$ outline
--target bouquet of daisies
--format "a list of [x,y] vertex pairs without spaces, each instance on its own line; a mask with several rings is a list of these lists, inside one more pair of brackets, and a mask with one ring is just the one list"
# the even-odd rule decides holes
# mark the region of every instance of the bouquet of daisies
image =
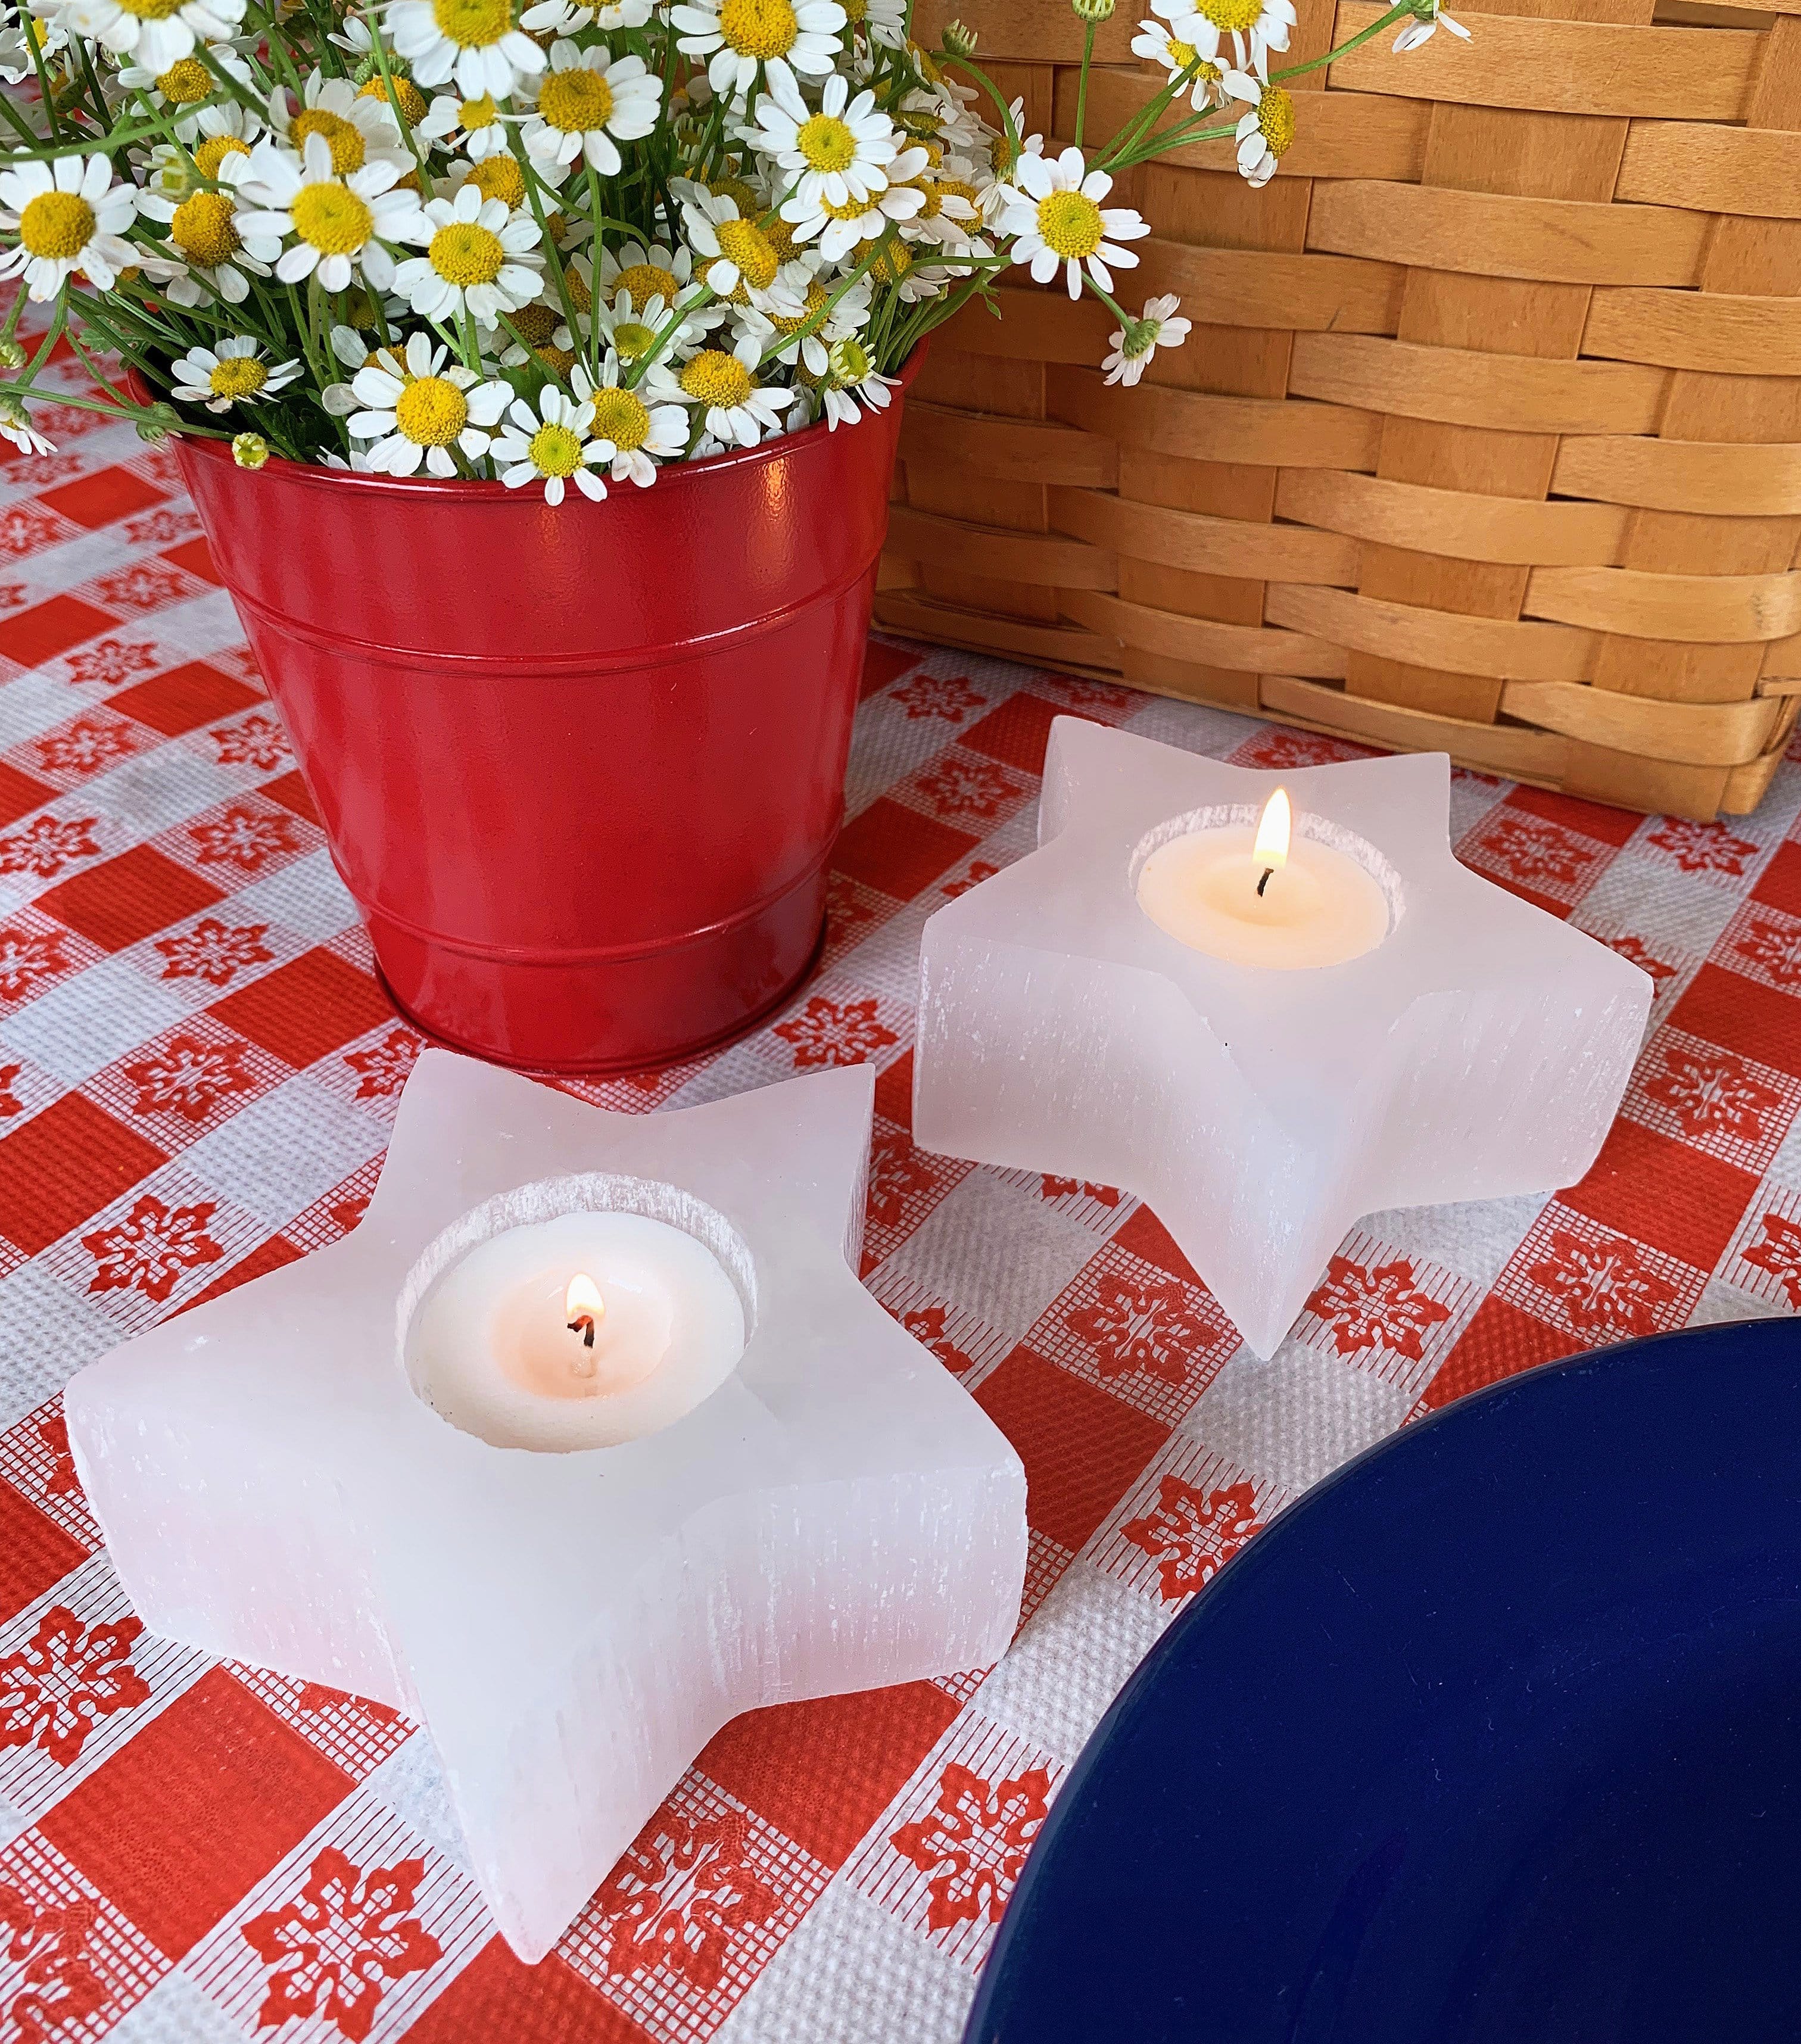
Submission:
[[[228,437],[243,467],[282,457],[384,475],[480,478],[601,498],[610,484],[651,485],[660,464],[752,445],[822,421],[834,430],[881,407],[916,343],[1012,266],[1100,299],[1117,318],[1105,375],[1130,384],[1190,326],[1167,295],[1129,311],[1115,297],[1148,223],[1108,199],[1119,173],[1176,146],[1232,136],[1242,175],[1262,182],[1294,136],[1294,104],[1284,83],[1342,52],[1272,71],[1296,17],[1292,0],[1156,0],[1132,47],[1167,75],[1140,113],[1104,145],[1086,146],[1087,56],[1069,146],[1031,135],[974,60],[975,36],[954,23],[929,52],[910,38],[911,0],[33,0],[0,31],[0,276],[23,278],[0,333],[0,433],[42,451],[28,402],[40,394],[134,419],[148,438],[177,432]],[[1346,49],[1405,17],[1398,47],[1455,25],[1430,0],[1400,0]],[[64,334],[96,379],[97,394],[76,398],[36,380]],[[1072,0],[1092,44],[1114,0]],[[28,299],[52,309],[28,348],[20,318]]]

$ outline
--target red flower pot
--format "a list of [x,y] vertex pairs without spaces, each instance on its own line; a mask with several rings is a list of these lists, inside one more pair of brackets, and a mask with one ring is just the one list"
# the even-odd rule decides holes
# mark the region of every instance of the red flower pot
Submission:
[[831,433],[820,426],[741,453],[665,468],[651,489],[616,484],[605,502],[546,506],[540,490],[359,476],[276,460],[248,474],[219,441],[177,440],[182,474],[390,989],[402,1009],[444,1042],[513,1065],[602,1072],[675,1059],[735,1033],[782,1001],[816,958],[898,430],[900,394],[888,411]]

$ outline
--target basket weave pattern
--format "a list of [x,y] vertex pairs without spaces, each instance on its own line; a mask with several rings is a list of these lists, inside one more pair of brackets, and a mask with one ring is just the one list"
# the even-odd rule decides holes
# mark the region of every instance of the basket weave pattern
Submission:
[[[1468,766],[1603,801],[1703,818],[1753,809],[1782,755],[1801,697],[1801,17],[1675,3],[1683,20],[1653,19],[1652,0],[1519,0],[1504,13],[1455,9],[1475,33],[1394,56],[1388,34],[1297,84],[1299,139],[1261,192],[1235,176],[1229,142],[1198,144],[1127,174],[1116,194],[1153,223],[1122,302],[1174,290],[1197,325],[1185,348],[1159,352],[1137,389],[1107,388],[1098,367],[1115,321],[1096,302],[1008,284],[1003,321],[973,304],[940,333],[907,412],[877,617],[897,632],[1100,674],[1390,747],[1443,749]],[[1072,137],[1080,29],[1063,0],[959,0],[999,86],[1025,98],[1027,129]],[[1088,136],[1104,139],[1150,97],[1162,75],[1129,56],[1135,11],[1125,0],[1097,41]],[[1315,56],[1377,16],[1369,1],[1303,0],[1289,61]]]

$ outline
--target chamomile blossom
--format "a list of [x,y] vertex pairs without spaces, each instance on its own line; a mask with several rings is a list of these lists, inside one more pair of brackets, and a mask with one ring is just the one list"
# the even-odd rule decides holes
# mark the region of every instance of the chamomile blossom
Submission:
[[554,305],[541,300],[516,309],[506,317],[509,332],[518,336],[500,356],[503,367],[518,367],[535,359],[544,367],[561,377],[575,363],[575,336]]
[[1408,21],[1397,34],[1392,48],[1398,54],[1418,48],[1430,39],[1440,25],[1460,39],[1470,40],[1471,31],[1442,10],[1438,0],[1430,0],[1430,11]]
[[282,282],[296,282],[316,274],[324,290],[343,291],[359,275],[374,290],[386,290],[394,282],[395,263],[386,244],[405,240],[420,215],[419,201],[411,191],[395,187],[400,172],[391,161],[375,160],[340,179],[332,171],[330,146],[323,134],[309,134],[300,157],[267,140],[256,146],[238,183],[238,231],[245,237],[274,237],[288,243],[275,263],[275,275]]
[[851,336],[836,343],[831,351],[827,371],[820,384],[820,409],[829,431],[835,432],[839,425],[858,424],[864,410],[885,409],[891,403],[891,390],[898,386],[899,379],[878,374],[862,342]]
[[435,96],[416,131],[420,138],[441,143],[447,149],[459,150],[477,164],[509,148],[506,126],[495,98],[489,93],[467,100],[455,94]]
[[1292,98],[1285,89],[1235,70],[1224,74],[1224,83],[1235,98],[1249,103],[1235,129],[1236,163],[1240,173],[1254,188],[1266,184],[1273,175],[1279,159],[1292,144],[1296,130]]
[[24,401],[11,392],[0,393],[0,436],[24,452],[42,456],[56,453],[56,444],[32,426]]
[[840,261],[862,242],[880,239],[893,223],[909,221],[924,209],[925,195],[912,181],[924,171],[927,161],[923,150],[905,151],[888,167],[893,182],[862,201],[854,198],[839,206],[820,193],[809,202],[797,195],[782,203],[780,217],[792,224],[796,244],[816,243],[821,259],[829,265]]
[[682,54],[706,59],[706,76],[714,92],[734,98],[748,94],[761,68],[770,89],[793,85],[796,74],[820,79],[833,74],[847,17],[838,0],[685,0],[670,9],[670,18],[678,35],[678,48]]
[[782,186],[793,186],[793,198],[807,205],[821,198],[838,206],[870,198],[889,182],[889,167],[900,152],[900,140],[889,117],[875,106],[874,92],[866,89],[850,99],[848,82],[836,74],[826,81],[818,110],[810,110],[793,84],[777,85],[757,102],[755,127],[745,131],[751,145],[777,166]]
[[740,316],[744,331],[755,336],[762,350],[774,349],[770,359],[788,367],[802,369],[815,378],[825,375],[833,344],[855,335],[868,322],[874,286],[867,275],[839,292],[801,262],[785,267],[778,282],[792,309],[746,309]]
[[159,75],[193,52],[198,44],[217,44],[232,38],[242,19],[246,0],[72,0],[58,11],[61,26],[74,35],[91,38],[118,57],[129,57],[150,72]]
[[609,349],[597,382],[579,365],[573,371],[572,384],[578,398],[593,405],[592,429],[595,440],[612,448],[608,460],[611,480],[647,487],[655,482],[658,463],[683,454],[689,432],[686,409],[678,404],[648,405],[636,391],[620,386],[620,359]]
[[688,243],[705,266],[701,274],[707,286],[722,299],[763,305],[782,267],[779,249],[755,219],[742,217],[736,198],[728,194],[715,194],[698,186],[688,186],[683,205],[683,228]]
[[901,232],[910,240],[933,241],[947,248],[966,249],[974,239],[981,221],[982,192],[975,167],[962,158],[948,158],[934,172],[913,181],[924,198],[920,211],[901,224]]
[[512,210],[500,198],[489,199],[473,181],[463,183],[452,198],[436,198],[421,209],[405,236],[426,252],[400,263],[394,274],[393,287],[420,317],[434,320],[457,317],[467,310],[482,328],[493,328],[501,313],[511,313],[532,302],[543,287],[543,257],[539,248],[541,231],[530,214]]
[[708,346],[676,363],[664,355],[653,363],[645,379],[646,389],[663,402],[681,402],[701,410],[704,430],[724,445],[751,446],[782,429],[792,394],[785,387],[759,382],[756,373],[762,351],[755,334],[741,335],[732,350]]
[[1297,16],[1294,0],[1151,0],[1152,12],[1172,21],[1176,36],[1208,60],[1217,60],[1223,36],[1231,36],[1237,69],[1252,68],[1261,76],[1267,75],[1269,51],[1286,51]]
[[635,54],[613,60],[603,44],[580,48],[571,41],[555,43],[522,130],[526,150],[540,175],[555,185],[582,159],[602,177],[617,175],[622,161],[616,141],[639,139],[653,129],[661,113],[662,83]]
[[471,462],[490,452],[494,427],[513,395],[506,383],[482,381],[465,367],[448,363],[448,349],[416,332],[401,351],[383,349],[352,378],[351,390],[363,408],[348,417],[347,429],[352,437],[368,442],[367,459],[372,471],[399,476],[414,475],[422,465],[431,475],[447,478],[458,472],[452,447]]
[[190,121],[175,124],[182,145],[160,143],[153,148],[144,189],[178,206],[196,191],[222,180],[226,159],[234,155],[246,157],[264,132],[262,121],[234,100],[206,107]]
[[1168,294],[1147,299],[1140,317],[1114,331],[1111,336],[1111,350],[1103,363],[1106,384],[1136,385],[1159,347],[1174,348],[1183,344],[1192,328],[1191,321],[1175,315],[1181,300],[1177,294]]
[[[629,291],[638,306],[647,306],[652,298],[660,297],[672,309],[697,294],[693,252],[685,245],[673,251],[661,243],[627,240],[616,248],[602,247],[600,259],[599,289],[601,297],[613,301],[620,290]],[[593,287],[593,271],[589,257],[578,256],[570,265],[583,289],[574,294],[578,311],[588,310],[585,299]],[[709,307],[695,314],[709,326],[720,316],[718,308]]]
[[[671,309],[666,300],[656,294],[641,309],[636,305],[632,290],[621,288],[609,304],[604,302],[593,309],[592,317],[607,348],[629,366],[648,355],[670,321]],[[680,354],[693,347],[708,328],[708,322],[685,316],[665,344],[669,352]]]
[[606,483],[593,470],[612,459],[613,443],[593,437],[593,404],[576,402],[553,386],[547,386],[540,394],[536,409],[525,398],[514,399],[505,416],[505,428],[493,440],[489,451],[504,485],[516,489],[541,481],[546,502],[554,506],[563,503],[569,481],[587,498],[597,501],[607,496]]
[[871,45],[897,50],[905,47],[908,9],[907,0],[843,0],[849,25]]
[[513,23],[512,0],[394,0],[387,17],[393,48],[409,63],[416,83],[428,89],[453,79],[463,97],[509,94],[520,81],[534,78],[545,67],[545,56],[530,35]]
[[1014,198],[1001,213],[1000,228],[1016,236],[1011,256],[1014,263],[1027,263],[1035,282],[1047,282],[1062,268],[1071,299],[1081,297],[1084,269],[1102,290],[1112,290],[1112,267],[1135,267],[1138,256],[1119,244],[1149,234],[1149,225],[1131,208],[1103,209],[1100,202],[1111,190],[1113,180],[1103,171],[1088,171],[1081,152],[1071,145],[1054,159],[1022,156],[1015,168]]
[[305,82],[301,106],[294,107],[288,89],[278,85],[269,94],[269,124],[279,139],[298,156],[310,136],[321,136],[328,147],[332,171],[338,176],[348,176],[372,161],[390,161],[401,175],[413,167],[413,161],[387,102],[363,94],[348,79],[324,77],[316,70]]
[[[233,181],[248,175],[255,151],[227,146],[240,138],[221,137],[213,171],[225,188],[193,190],[182,199],[149,184],[138,195],[139,213],[169,225],[169,239],[164,248],[182,258],[185,270],[167,286],[167,295],[175,305],[194,308],[215,300],[228,305],[242,304],[249,295],[251,277],[267,277],[282,254],[282,239],[277,233],[251,231],[240,213]],[[196,148],[197,160],[205,144]]]
[[50,162],[28,161],[0,171],[0,229],[19,237],[0,262],[0,279],[24,275],[29,295],[35,302],[55,298],[71,273],[78,273],[98,290],[106,290],[136,258],[132,245],[122,238],[138,210],[136,187],[114,182],[109,156],[65,155]]
[[38,56],[48,61],[67,47],[69,34],[60,20],[53,17],[43,18],[24,12],[8,20],[0,32],[0,80],[13,86],[35,75],[34,50]]
[[1183,16],[1173,26],[1152,18],[1142,21],[1130,46],[1135,54],[1162,64],[1173,80],[1192,71],[1192,76],[1184,89],[1196,113],[1226,102],[1222,65],[1215,57],[1204,56],[1196,43],[1186,39],[1181,33],[1189,19]]
[[172,365],[173,395],[179,400],[203,405],[209,412],[222,414],[236,405],[266,401],[295,381],[301,371],[297,359],[272,366],[265,359],[261,345],[254,337],[239,336],[221,339],[215,351],[196,344]]

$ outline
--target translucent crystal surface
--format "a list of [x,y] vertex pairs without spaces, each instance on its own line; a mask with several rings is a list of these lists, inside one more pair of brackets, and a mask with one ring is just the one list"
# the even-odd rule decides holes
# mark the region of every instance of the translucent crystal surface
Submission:
[[[421,1719],[436,1742],[482,1888],[513,1948],[531,1960],[547,1950],[661,1799],[720,1725],[745,1708],[989,1665],[1005,1650],[1019,1612],[1026,1553],[1023,1471],[1012,1447],[971,1398],[856,1282],[874,1078],[868,1066],[834,1070],[723,1101],[647,1117],[618,1115],[448,1053],[427,1051],[407,1085],[382,1180],[361,1225],[342,1242],[164,1324],[82,1371],[65,1394],[71,1447],[123,1584],[148,1626],[177,1640],[378,1698]],[[409,1286],[417,1294],[424,1253],[474,1209],[518,1188],[589,1173],[672,1188],[727,1223],[747,1252],[750,1335],[735,1370],[694,1409],[649,1437],[570,1454],[496,1447],[455,1428],[414,1393],[399,1353]]]
[[[1649,1009],[1649,978],[1601,943],[1469,871],[1449,848],[1449,760],[1419,755],[1266,773],[1236,767],[1067,717],[1052,725],[1035,851],[936,912],[923,932],[914,1128],[920,1146],[967,1158],[1117,1185],[1147,1200],[1256,1354],[1272,1355],[1350,1225],[1368,1211],[1549,1190],[1577,1180],[1593,1162],[1622,1096]],[[1338,841],[1371,847],[1397,912],[1386,940],[1349,963],[1296,971],[1261,970],[1209,958],[1164,933],[1138,905],[1135,868],[1181,818],[1199,810],[1261,805],[1278,784]]]

